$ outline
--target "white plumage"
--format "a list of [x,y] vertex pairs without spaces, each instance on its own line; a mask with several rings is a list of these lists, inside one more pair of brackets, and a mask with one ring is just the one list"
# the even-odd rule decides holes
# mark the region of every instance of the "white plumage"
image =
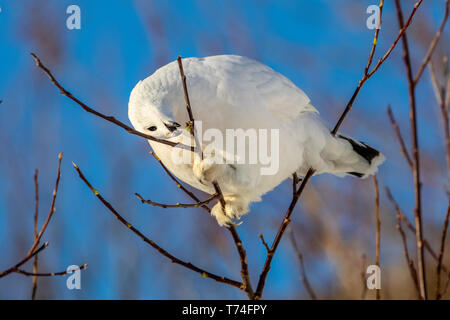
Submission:
[[[375,173],[379,164],[384,161],[384,156],[369,146],[342,135],[331,136],[329,129],[319,117],[317,110],[310,104],[310,100],[305,93],[285,77],[261,63],[244,57],[233,55],[223,55],[203,58],[187,58],[182,60],[195,121],[201,121],[202,132],[215,128],[225,136],[226,129],[277,129],[279,133],[279,154],[270,156],[279,156],[279,167],[274,175],[261,175],[261,169],[268,166],[260,163],[228,164],[216,164],[208,154],[202,161],[178,164],[173,159],[173,153],[180,153],[185,151],[152,141],[149,142],[154,151],[172,173],[180,179],[194,187],[210,194],[215,193],[211,183],[215,179],[221,187],[227,205],[224,212],[218,202],[211,211],[220,225],[225,225],[249,211],[249,203],[261,200],[261,196],[271,190],[295,172],[303,177],[311,166],[317,173],[331,173],[338,176],[349,174],[364,177]],[[182,83],[177,62],[174,61],[156,71],[153,75],[139,82],[131,92],[129,104],[129,118],[135,129],[158,138],[179,142],[183,137],[177,124],[184,124],[189,120],[184,97]],[[204,150],[211,142],[201,137]]]

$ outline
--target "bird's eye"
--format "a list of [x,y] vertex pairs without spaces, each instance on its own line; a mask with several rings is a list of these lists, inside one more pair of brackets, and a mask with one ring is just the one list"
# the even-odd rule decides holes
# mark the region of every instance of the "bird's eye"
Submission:
[[147,130],[152,131],[156,131],[157,129],[157,127],[155,126],[149,126],[151,127],[147,128]]

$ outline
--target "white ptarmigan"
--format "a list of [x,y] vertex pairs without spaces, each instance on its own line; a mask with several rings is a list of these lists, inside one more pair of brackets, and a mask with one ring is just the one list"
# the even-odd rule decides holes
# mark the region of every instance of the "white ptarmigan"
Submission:
[[[197,156],[189,156],[180,162],[179,158],[188,151],[149,140],[151,146],[158,157],[175,176],[192,186],[210,194],[215,194],[212,182],[217,181],[224,195],[226,206],[224,211],[218,201],[211,211],[220,225],[228,225],[249,211],[249,203],[261,200],[261,196],[277,186],[295,172],[302,178],[310,167],[315,170],[315,174],[330,173],[338,176],[351,175],[362,178],[374,174],[385,158],[381,153],[365,144],[342,134],[332,135],[328,127],[319,117],[318,111],[311,105],[308,96],[287,78],[263,64],[245,57],[233,55],[221,55],[202,58],[186,58],[182,60],[196,128],[200,126],[203,133],[196,133],[203,149],[213,151],[205,154],[202,161]],[[179,126],[189,121],[178,64],[174,61],[160,68],[152,75],[137,84],[131,93],[129,103],[129,119],[136,130],[155,137],[175,142],[186,141],[186,131]],[[249,158],[236,163],[215,161],[222,157],[229,156],[229,149],[225,150],[226,142],[218,143],[217,135],[221,134],[224,141],[228,132],[238,133],[233,138],[240,139],[239,134],[244,134],[244,146]],[[249,161],[251,152],[257,152],[258,147],[269,151],[272,161],[279,161],[272,172],[261,174],[270,165],[261,161]]]

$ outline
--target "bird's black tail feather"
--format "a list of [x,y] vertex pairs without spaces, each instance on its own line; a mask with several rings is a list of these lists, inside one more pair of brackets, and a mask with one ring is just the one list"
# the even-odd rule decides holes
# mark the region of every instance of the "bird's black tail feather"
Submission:
[[[338,134],[338,137],[347,140],[351,145],[354,151],[364,159],[368,162],[369,166],[373,164],[373,160],[380,156],[381,155],[379,151],[373,148],[362,142],[358,142],[348,137]],[[360,178],[365,176],[365,173],[355,172],[348,172],[348,174],[350,174]]]

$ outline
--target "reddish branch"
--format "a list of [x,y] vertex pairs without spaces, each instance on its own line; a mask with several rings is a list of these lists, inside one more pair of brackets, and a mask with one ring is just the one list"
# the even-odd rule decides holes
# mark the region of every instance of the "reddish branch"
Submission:
[[[241,264],[241,274],[242,278],[249,279],[248,266],[245,249],[243,247],[242,242],[234,226],[229,226],[227,228],[231,234],[239,255]],[[174,183],[192,199],[197,202],[201,202],[197,196],[196,196],[182,185],[176,178],[167,168],[162,162],[158,156],[153,152],[151,153]],[[200,207],[209,213],[211,213],[211,210],[205,204]],[[242,284],[241,290],[245,291],[246,286]]]
[[[378,183],[376,176],[374,174],[373,179],[375,195],[376,215],[376,263],[375,263],[379,268],[380,266],[380,249],[381,231],[380,210],[379,190]],[[380,289],[376,289],[376,299],[379,300],[380,298]]]
[[[37,249],[40,241],[48,225],[55,210],[55,204],[58,188],[60,176],[60,172],[62,156],[62,152],[58,156],[58,167],[57,172],[56,185],[53,194],[52,201],[49,214],[39,233],[36,236],[37,228],[35,226],[35,234],[34,241],[29,251],[24,259],[20,262],[14,266],[0,273],[0,278],[12,272],[16,272],[19,267],[21,266],[33,257],[37,255],[40,251],[46,248],[48,244],[48,242],[45,243]],[[35,220],[37,222],[37,212],[38,200],[37,196],[36,196]],[[35,175],[35,186],[37,186],[37,172]]]
[[367,262],[367,258],[365,254],[362,254],[361,259],[361,267],[360,276],[362,284],[362,287],[361,300],[365,300],[367,293],[367,282],[366,278]]
[[[379,33],[379,29],[376,30],[366,66],[362,77],[349,101],[331,133],[335,135],[342,124],[348,113],[351,109],[354,102],[365,82],[373,76],[373,75],[387,59],[411,23],[416,12],[423,0],[419,0],[415,4],[413,9],[406,23],[399,31],[396,38],[382,58],[381,57],[371,71],[369,71],[378,40]],[[310,167],[299,188],[299,191],[294,196],[282,222],[273,243],[270,251],[268,252],[264,266],[260,276],[257,289],[255,293],[255,298],[259,299],[262,295],[266,278],[268,274],[273,256],[286,228],[290,221],[289,219],[301,194],[309,179],[314,174],[314,170]],[[380,2],[380,15],[379,20],[381,25],[381,17],[383,2],[382,0]]]
[[158,203],[151,200],[147,200],[143,198],[140,194],[136,193],[135,194],[140,200],[143,203],[158,207],[167,208],[197,208],[201,206],[205,205],[219,197],[218,193],[211,196],[211,197],[203,201],[200,201],[196,203],[192,204],[182,204],[184,203],[168,204]]
[[309,169],[302,182],[298,190],[293,198],[289,207],[285,214],[284,218],[279,228],[276,236],[269,251],[268,251],[263,269],[260,275],[256,291],[255,292],[255,299],[260,299],[262,296],[265,284],[266,279],[271,267],[271,263],[277,248],[286,229],[290,222],[290,218],[299,199],[307,183],[314,173],[314,169]]
[[[352,96],[346,106],[337,123],[332,131],[332,135],[336,134],[343,122],[348,113],[351,109],[356,98],[359,92],[364,84],[379,68],[390,55],[400,39],[404,34],[407,29],[411,23],[412,19],[423,0],[418,0],[415,4],[413,9],[408,19],[406,24],[400,29],[396,38],[390,47],[386,52],[383,57],[379,59],[377,63],[370,72],[364,72],[364,73],[355,90]],[[378,36],[379,30],[377,29],[374,39],[371,51],[365,70],[369,70],[370,66],[373,54],[372,50],[373,52],[378,41]],[[380,24],[381,22],[381,15],[382,11],[380,9]],[[380,4],[383,2],[381,0]]]
[[305,268],[303,258],[303,256],[298,247],[296,242],[295,237],[293,232],[290,233],[291,238],[291,242],[295,251],[297,257],[299,262],[300,268],[300,270],[301,280],[307,291],[309,295],[312,300],[317,300],[317,297],[308,279]]
[[53,75],[50,70],[43,65],[38,57],[32,52],[31,55],[35,61],[37,66],[42,69],[49,78],[54,85],[59,89],[61,94],[67,97],[76,103],[85,111],[103,119],[120,127],[129,133],[150,140],[160,143],[168,145],[172,147],[176,147],[187,150],[194,151],[194,147],[190,147],[182,144],[164,140],[153,137],[136,130],[118,120],[112,116],[108,116],[101,113],[91,108],[75,97],[68,91],[57,81]]
[[[24,276],[43,277],[62,276],[72,273],[74,270],[72,269],[68,271],[53,272],[49,273],[44,273],[28,272],[24,270],[20,269],[18,269],[14,272],[21,274],[26,275]],[[76,270],[82,270],[86,269],[88,265],[87,264],[83,264]]]
[[431,60],[432,55],[435,49],[437,44],[440,39],[449,15],[449,10],[450,0],[446,0],[445,4],[444,15],[439,28],[434,37],[421,64],[413,82],[415,87],[416,86],[423,72],[427,65]]
[[152,240],[147,237],[124,218],[120,215],[116,209],[106,200],[103,197],[91,184],[84,175],[80,169],[76,164],[73,164],[76,171],[81,179],[101,202],[118,220],[122,224],[131,230],[135,234],[143,241],[148,244],[155,249],[161,254],[169,259],[174,263],[178,264],[186,268],[198,273],[203,277],[212,279],[218,282],[224,283],[241,289],[242,283],[237,281],[232,280],[225,277],[216,275],[198,267],[189,262],[186,262],[182,260],[177,258],[165,250],[157,244]]
[[[394,207],[396,212],[397,222],[396,226],[401,236],[403,245],[403,249],[405,257],[410,273],[412,279],[418,294],[419,298],[421,297],[419,284],[416,271],[413,260],[410,257],[408,249],[406,236],[404,231],[402,227],[403,214],[400,209],[397,203],[393,197],[388,187],[385,187],[386,193],[390,201]],[[415,230],[413,227],[413,231],[415,234]]]
[[61,175],[61,169],[62,153],[59,153],[58,158],[58,165],[56,181],[55,186],[52,197],[50,209],[48,216],[41,229],[28,253],[29,254],[31,254],[35,249],[38,245],[55,211],[55,207],[56,199],[58,191],[59,183]]
[[399,127],[394,117],[390,106],[388,106],[387,111],[390,121],[394,129],[399,143],[401,148],[401,153],[402,153],[411,169],[413,168],[413,164],[410,156],[406,146]]
[[49,242],[46,242],[30,254],[28,254],[19,262],[13,266],[1,272],[0,273],[0,278],[1,278],[9,274],[17,271],[19,267],[20,267],[27,262],[41,251],[46,248],[49,244]]
[[[0,278],[8,275],[12,273],[16,273],[33,277],[32,299],[34,300],[36,296],[37,286],[37,277],[60,276],[67,275],[67,271],[60,272],[42,273],[37,272],[37,254],[48,246],[49,242],[46,242],[39,247],[39,243],[43,235],[47,228],[55,210],[55,205],[61,173],[61,168],[62,152],[58,156],[58,165],[56,183],[55,189],[54,189],[49,213],[39,233],[37,232],[38,228],[39,198],[38,170],[35,171],[34,179],[35,191],[35,202],[34,225],[34,239],[33,244],[25,257],[19,262],[13,266],[1,272],[0,273]],[[19,268],[33,258],[34,258],[33,271],[29,272]],[[86,268],[88,264],[84,264],[80,269],[81,270]]]
[[[38,174],[38,170],[36,169],[34,177],[35,193],[35,203],[34,224],[34,241],[36,241],[38,236],[38,226],[39,204],[39,193]],[[35,300],[37,291],[37,276],[33,276],[32,283],[32,300]],[[33,265],[33,273],[37,273],[38,271],[38,255],[35,255]]]
[[[450,216],[450,203],[449,203],[446,214],[444,222],[442,234],[441,239],[440,251],[438,261],[437,268],[436,289],[436,299],[439,300],[443,295],[440,290],[440,280],[443,258],[445,250],[445,242]],[[447,279],[447,284],[445,289],[445,291],[448,285],[448,281]]]
[[[405,224],[409,231],[413,234],[415,234],[415,228],[412,224],[407,218],[393,197],[389,189],[390,188],[386,188],[386,193],[389,199],[393,205],[396,211],[400,216],[401,219]],[[423,242],[424,246],[426,250],[427,250],[434,260],[438,261],[438,256],[431,246],[428,241],[424,237]],[[442,271],[444,271],[450,278],[450,270],[444,265],[442,265]]]
[[[444,131],[444,135],[446,151],[447,175],[448,182],[450,180],[450,128],[448,112],[448,101],[446,101],[447,89],[447,84],[444,82],[442,86],[440,86],[437,77],[434,65],[430,59],[429,65],[431,73],[431,77],[433,86],[436,94],[436,98],[440,108],[442,119]],[[444,79],[448,79],[448,66],[444,65]],[[444,64],[448,64],[448,60],[444,58]]]
[[[427,300],[426,270],[423,243],[422,205],[421,188],[422,186],[420,172],[420,156],[418,139],[417,120],[417,113],[414,81],[407,37],[405,33],[402,38],[403,48],[403,58],[407,74],[409,96],[410,110],[411,134],[412,140],[413,162],[414,192],[415,196],[415,207],[414,211],[415,221],[416,236],[418,275],[421,299]],[[404,23],[402,11],[399,0],[395,0],[398,21],[400,28],[404,28]]]

